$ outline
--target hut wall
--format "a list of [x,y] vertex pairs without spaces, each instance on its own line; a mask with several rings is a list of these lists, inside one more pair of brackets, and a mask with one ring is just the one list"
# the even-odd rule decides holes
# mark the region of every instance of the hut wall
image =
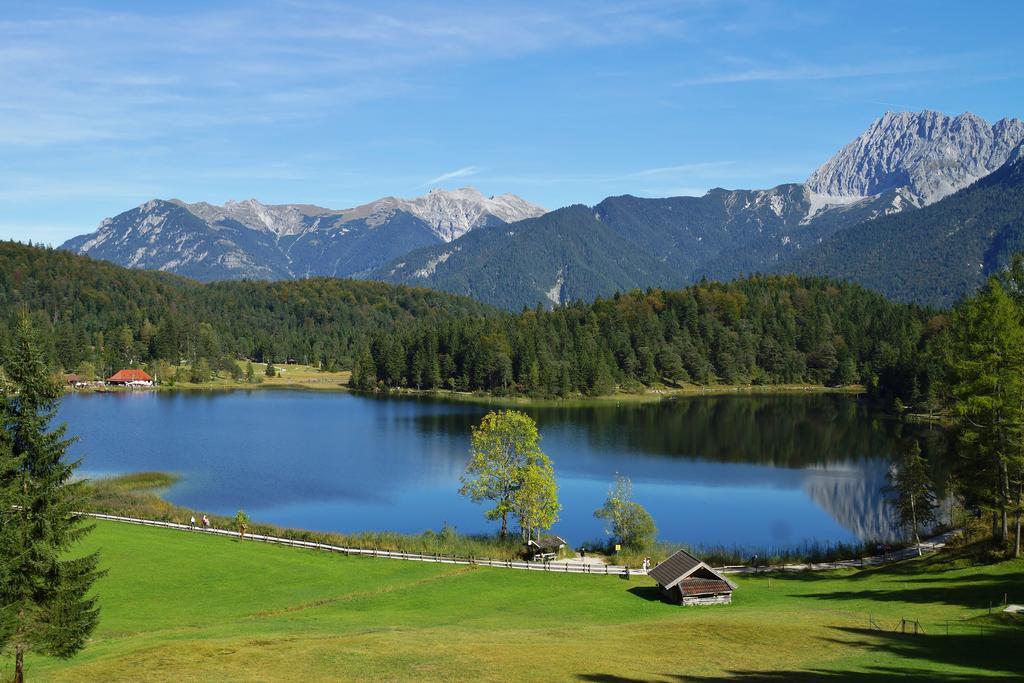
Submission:
[[683,597],[680,604],[684,606],[704,605],[727,604],[731,604],[731,593],[723,593],[725,594],[698,596],[689,596]]

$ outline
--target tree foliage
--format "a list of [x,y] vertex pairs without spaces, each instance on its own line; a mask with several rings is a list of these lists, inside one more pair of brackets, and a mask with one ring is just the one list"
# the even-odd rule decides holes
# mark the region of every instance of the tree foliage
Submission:
[[501,521],[500,536],[507,536],[509,515],[515,516],[525,540],[534,533],[553,525],[560,509],[554,473],[550,459],[539,448],[540,437],[535,421],[524,413],[513,410],[488,412],[471,433],[471,455],[461,482],[460,493],[477,503],[489,501],[495,505],[485,513],[488,519]]
[[1004,541],[1008,540],[1008,512],[1019,503],[1017,492],[1024,473],[1024,456],[1019,439],[1024,419],[1024,310],[1009,294],[1001,281],[993,277],[979,294],[959,307],[954,318],[953,384],[952,388],[965,458],[962,467],[961,486],[968,500],[999,515],[998,537]]
[[160,359],[174,366],[204,358],[212,369],[229,368],[225,360],[249,359],[259,363],[292,359],[312,365],[351,368],[355,354],[378,332],[400,330],[414,323],[453,317],[490,315],[496,312],[467,298],[421,289],[373,282],[322,278],[277,282],[234,281],[203,284],[163,273],[132,270],[62,251],[0,241],[0,344],[9,343],[20,311],[30,310],[47,360],[69,372],[88,362],[103,378],[124,367],[153,366]]
[[68,658],[81,649],[99,621],[99,610],[94,596],[88,596],[90,587],[100,575],[97,553],[69,558],[66,552],[91,529],[76,512],[86,507],[84,481],[72,479],[78,463],[65,461],[66,450],[70,444],[64,425],[50,427],[62,389],[53,375],[29,317],[19,319],[4,362],[7,385],[0,396],[0,647],[16,655],[16,681],[22,678],[24,654],[31,653]]
[[890,490],[894,495],[889,501],[896,511],[897,520],[907,532],[910,540],[916,544],[919,556],[921,552],[920,531],[931,527],[936,521],[937,501],[933,484],[931,480],[918,442],[914,441],[911,446],[889,472]]
[[656,534],[656,528],[653,518],[641,505],[632,500],[632,484],[630,478],[617,473],[615,480],[609,489],[608,495],[602,507],[594,512],[594,516],[605,520],[607,526],[604,532],[626,547],[641,550],[652,542]]
[[842,385],[863,381],[878,395],[902,396],[909,403],[934,383],[930,368],[917,355],[934,314],[912,306],[897,305],[863,289],[826,280],[789,277],[754,277],[726,284],[705,282],[682,290],[638,290],[588,304],[574,304],[552,310],[527,310],[517,315],[445,319],[378,333],[359,362],[358,386],[404,387],[556,396],[608,394],[618,387],[628,389],[679,384],[812,384]]

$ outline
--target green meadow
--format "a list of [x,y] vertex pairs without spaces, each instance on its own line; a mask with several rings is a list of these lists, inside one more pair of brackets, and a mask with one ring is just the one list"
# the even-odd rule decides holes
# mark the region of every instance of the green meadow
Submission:
[[[738,577],[733,605],[683,608],[660,602],[650,579],[554,574],[344,556],[187,532],[100,522],[79,550],[100,549],[107,575],[94,586],[102,605],[101,623],[87,647],[70,661],[31,657],[27,662],[27,680],[84,681],[107,680],[285,680],[360,679],[660,681],[888,680],[894,676],[967,681],[1024,676],[1024,662],[1017,649],[1024,633],[1021,622],[989,603],[1024,602],[1024,560],[973,566],[955,551],[867,570]],[[901,619],[916,620],[924,634],[894,632]],[[2,673],[10,676],[9,658]]]

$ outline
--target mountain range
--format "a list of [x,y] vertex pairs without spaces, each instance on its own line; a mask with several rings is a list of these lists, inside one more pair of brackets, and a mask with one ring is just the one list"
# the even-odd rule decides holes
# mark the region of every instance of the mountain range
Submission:
[[359,276],[417,247],[449,242],[476,228],[504,224],[544,214],[545,209],[510,194],[486,198],[471,187],[452,191],[437,189],[413,200],[386,197],[355,208],[336,210],[305,204],[265,205],[254,199],[220,205],[155,199],[102,222],[97,231],[70,239],[62,248],[129,267],[169,271],[203,281],[231,279],[287,279],[317,276]]
[[681,286],[703,278],[730,279],[744,273],[771,271],[823,274],[852,279],[900,300],[942,305],[956,300],[998,269],[1024,240],[1020,196],[1024,121],[1008,118],[991,125],[970,112],[956,116],[925,111],[886,113],[800,183],[785,184],[765,190],[712,189],[701,197],[641,198],[627,195],[607,198],[593,207],[575,205],[549,212],[512,194],[488,198],[470,188],[452,191],[436,190],[413,200],[385,198],[354,209],[332,210],[302,204],[267,206],[253,200],[216,205],[155,200],[103,222],[98,231],[69,240],[63,248],[132,267],[167,270],[203,280],[246,278],[280,279],[324,275],[363,277],[446,290],[508,308],[556,305],[638,287]]

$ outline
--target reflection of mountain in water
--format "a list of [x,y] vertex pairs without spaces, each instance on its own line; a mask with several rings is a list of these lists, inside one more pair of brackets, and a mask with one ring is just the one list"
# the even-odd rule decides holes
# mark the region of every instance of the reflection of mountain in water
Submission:
[[899,529],[894,523],[890,507],[886,503],[882,488],[887,482],[888,463],[884,460],[860,463],[845,470],[832,466],[826,471],[819,472],[809,471],[803,487],[812,500],[840,524],[863,541],[896,539],[899,535]]

